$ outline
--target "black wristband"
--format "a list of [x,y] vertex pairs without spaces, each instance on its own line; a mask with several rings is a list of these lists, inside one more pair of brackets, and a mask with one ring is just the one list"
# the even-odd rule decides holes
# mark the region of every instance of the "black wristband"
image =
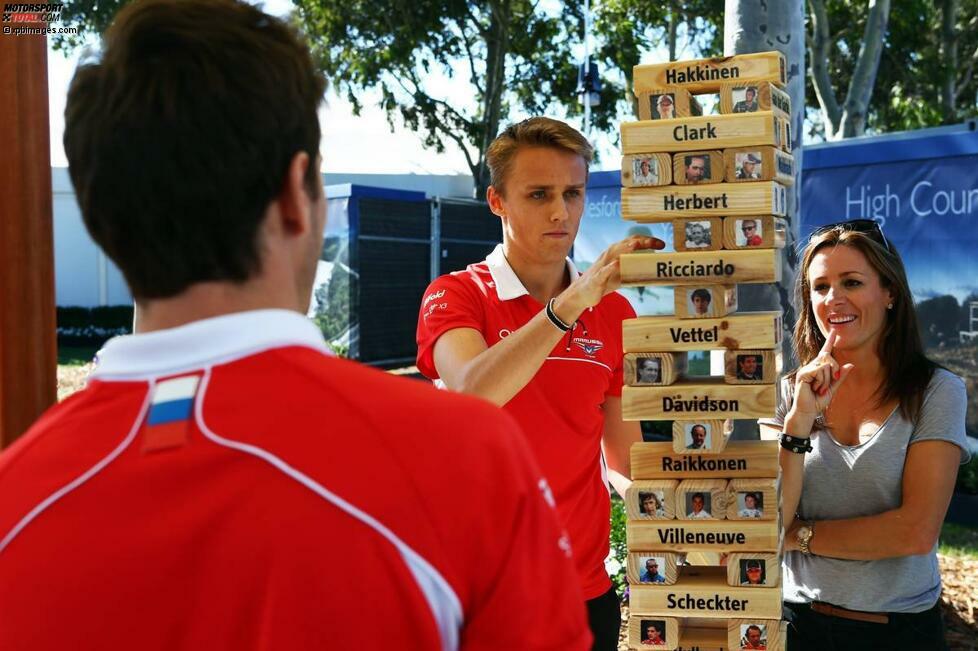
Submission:
[[805,453],[813,451],[810,438],[796,437],[790,435],[786,433],[782,432],[779,437],[781,447],[793,453]]
[[556,299],[552,297],[546,306],[546,314],[548,318],[554,326],[563,332],[571,330],[574,324],[567,324],[557,316],[553,309],[553,305]]

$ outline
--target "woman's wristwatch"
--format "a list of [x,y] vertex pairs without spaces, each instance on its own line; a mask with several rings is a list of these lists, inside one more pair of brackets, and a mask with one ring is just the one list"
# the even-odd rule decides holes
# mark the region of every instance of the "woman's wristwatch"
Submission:
[[814,535],[814,522],[808,521],[796,531],[796,538],[801,552],[806,555],[811,555],[810,545]]

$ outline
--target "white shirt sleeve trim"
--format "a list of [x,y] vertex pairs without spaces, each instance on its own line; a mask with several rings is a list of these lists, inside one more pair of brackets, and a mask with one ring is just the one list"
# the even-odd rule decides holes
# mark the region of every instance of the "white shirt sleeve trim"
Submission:
[[53,493],[38,504],[17,523],[0,541],[0,555],[19,533],[52,505],[67,494],[82,485],[99,472],[126,450],[136,436],[149,408],[151,396],[153,395],[154,383],[151,381],[138,414],[127,435],[110,453],[78,477]]

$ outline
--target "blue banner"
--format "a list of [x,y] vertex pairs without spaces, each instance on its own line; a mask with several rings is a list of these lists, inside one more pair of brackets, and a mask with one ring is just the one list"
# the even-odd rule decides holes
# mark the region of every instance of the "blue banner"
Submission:
[[914,297],[918,302],[940,296],[952,296],[960,302],[978,295],[978,133],[962,132],[953,136],[906,138],[899,140],[901,147],[882,146],[871,139],[850,143],[834,143],[806,149],[802,183],[802,210],[801,233],[804,239],[816,226],[856,218],[872,218],[880,223],[888,240],[897,248],[903,258]]

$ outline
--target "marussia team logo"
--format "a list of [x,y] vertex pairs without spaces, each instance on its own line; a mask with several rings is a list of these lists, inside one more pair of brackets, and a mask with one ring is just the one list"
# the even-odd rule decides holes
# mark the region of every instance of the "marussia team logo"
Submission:
[[603,348],[604,344],[602,341],[594,339],[587,339],[578,337],[573,339],[573,343],[577,346],[582,349],[585,354],[592,357]]

